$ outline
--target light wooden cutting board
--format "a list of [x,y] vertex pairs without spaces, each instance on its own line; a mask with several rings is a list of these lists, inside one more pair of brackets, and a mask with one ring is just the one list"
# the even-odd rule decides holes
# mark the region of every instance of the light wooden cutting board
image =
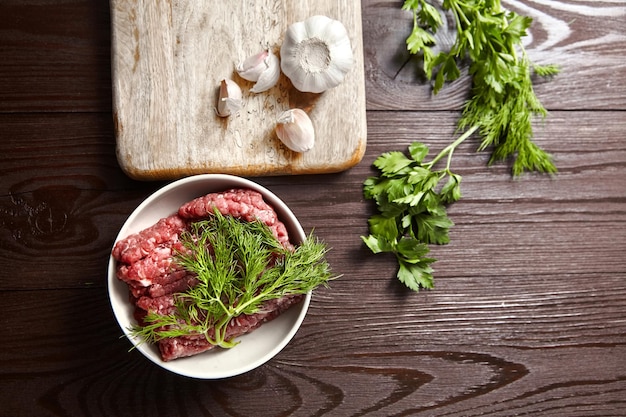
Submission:
[[[111,0],[112,40],[113,107],[118,160],[124,171],[132,178],[143,180],[172,179],[199,173],[225,173],[247,176],[324,173],[346,170],[361,161],[366,145],[366,126],[362,34],[360,2],[352,0],[313,0],[295,1],[249,0]],[[276,86],[265,93],[255,94],[248,92],[254,83],[243,80],[235,72],[235,64],[269,46],[278,56],[285,29],[291,24],[316,14],[322,14],[342,22],[348,31],[355,56],[355,65],[342,84],[321,94],[304,94],[295,90],[283,74]],[[302,154],[290,151],[280,143],[274,132],[277,115],[292,107],[304,108],[312,119],[316,132],[315,148]],[[230,77],[242,87],[244,98],[243,108],[238,114],[225,119],[216,116],[215,109],[220,81]]]

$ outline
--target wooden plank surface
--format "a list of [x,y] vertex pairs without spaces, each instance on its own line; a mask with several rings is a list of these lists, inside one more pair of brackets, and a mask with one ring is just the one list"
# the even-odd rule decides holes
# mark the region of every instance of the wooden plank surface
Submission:
[[[517,1],[504,4],[536,17],[528,42],[530,55],[563,65],[564,73],[536,88],[550,112],[544,124],[536,124],[536,141],[553,155],[560,172],[553,178],[531,174],[512,181],[507,163],[486,167],[488,154],[475,152],[476,140],[466,141],[455,153],[453,168],[463,176],[462,199],[448,211],[454,223],[449,245],[433,248],[436,289],[412,294],[396,281],[394,259],[370,254],[359,240],[374,209],[362,196],[362,181],[375,172],[370,165],[381,152],[404,149],[413,140],[423,140],[434,150],[443,149],[451,140],[468,85],[460,80],[432,98],[429,87],[402,65],[401,31],[408,31],[406,16],[395,1],[363,1],[364,68],[367,92],[367,149],[361,162],[347,171],[323,175],[267,176],[253,178],[287,201],[307,231],[313,230],[332,247],[328,261],[344,277],[314,294],[309,313],[293,341],[275,359],[251,373],[221,381],[199,381],[170,374],[131,351],[111,313],[105,285],[108,255],[119,228],[135,206],[166,181],[137,181],[126,176],[117,163],[111,97],[109,3],[104,0],[5,0],[0,3],[0,308],[5,337],[0,352],[0,416],[122,416],[187,415],[278,416],[503,416],[522,415],[563,417],[626,415],[626,122],[626,36],[626,5],[622,2]],[[541,51],[548,37],[559,41]],[[554,33],[550,22],[566,22]]]
[[[360,3],[346,0],[302,1],[297,2],[270,0],[250,2],[239,1],[231,2],[197,0],[167,1],[147,1],[111,0],[113,103],[119,162],[127,174],[138,179],[171,179],[191,174],[213,172],[255,176],[263,175],[340,172],[355,165],[362,159],[366,144],[365,95]],[[278,56],[285,30],[289,25],[319,14],[338,20],[346,26],[354,53],[354,66],[340,85],[321,94],[300,93],[283,74],[277,85],[266,92],[256,94],[249,91],[253,84],[240,78],[235,71],[236,64],[268,47]],[[305,109],[312,120],[316,135],[315,147],[304,153],[293,152],[283,145],[274,132],[277,118],[283,111],[296,107]],[[223,78],[235,80],[243,89],[243,109],[228,118],[217,117],[215,109],[219,84]]]
[[[547,81],[537,80],[534,87],[543,104],[549,109],[626,109],[626,86],[623,81],[626,64],[621,48],[626,38],[624,27],[626,5],[622,1],[608,2],[595,2],[591,1],[573,2],[558,1],[540,2],[502,1],[503,6],[534,19],[524,43],[531,60],[540,64],[558,64],[561,71],[559,75]],[[460,109],[469,93],[469,77],[461,77],[434,96],[418,70],[418,59],[410,58],[403,43],[411,31],[412,15],[399,9],[395,0],[382,0],[363,8],[365,56],[368,110],[417,110],[426,111]]]

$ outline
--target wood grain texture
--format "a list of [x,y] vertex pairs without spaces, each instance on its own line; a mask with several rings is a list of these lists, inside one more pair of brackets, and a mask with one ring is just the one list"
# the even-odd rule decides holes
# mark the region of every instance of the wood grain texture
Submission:
[[[550,107],[549,117],[535,128],[535,141],[552,154],[560,172],[554,178],[529,174],[512,181],[508,163],[487,167],[488,153],[476,153],[477,139],[466,141],[454,155],[453,169],[463,176],[461,200],[448,209],[454,223],[450,244],[433,248],[436,289],[412,294],[395,279],[396,266],[392,257],[371,255],[360,241],[374,207],[362,197],[362,181],[376,172],[370,165],[381,152],[404,149],[414,140],[424,141],[434,152],[446,146],[452,138],[467,85],[461,82],[449,86],[439,97],[430,98],[429,87],[407,73],[391,77],[393,39],[382,40],[384,30],[399,30],[404,18],[398,3],[362,1],[367,99],[367,149],[360,163],[343,173],[254,177],[286,201],[308,232],[312,229],[333,248],[327,256],[334,270],[344,275],[329,288],[315,291],[308,315],[293,341],[273,360],[246,375],[219,381],[202,381],[178,377],[155,366],[130,348],[114,320],[106,293],[106,264],[116,232],[133,209],[164,182],[128,179],[118,164],[110,96],[110,60],[105,58],[108,2],[79,0],[5,0],[0,3],[0,319],[5,336],[0,354],[0,416],[259,416],[435,416],[622,416],[626,414],[626,127],[624,62],[617,55],[626,48],[624,2],[518,1],[505,4],[537,17],[529,50],[533,55],[548,38],[559,39],[542,53],[567,51],[567,73],[537,87],[538,94]],[[548,37],[551,22],[567,22],[556,30]]]
[[0,112],[86,112],[111,111],[110,30],[109,5],[107,1],[42,1],[1,0],[0,5],[0,37],[2,44],[2,62],[0,66]]
[[[118,160],[127,174],[138,179],[172,179],[191,174],[220,172],[242,175],[270,175],[338,172],[356,165],[364,155],[366,139],[364,75],[360,3],[351,1],[290,2],[271,0],[260,2],[229,2],[193,0],[156,2],[147,1],[111,0],[112,42],[113,107],[118,145]],[[234,70],[236,64],[268,47],[278,56],[284,33],[289,25],[316,14],[322,14],[342,22],[348,31],[354,54],[355,65],[340,85],[322,94],[299,93],[282,74],[278,84],[267,92],[256,94],[249,91],[253,84],[240,78]],[[293,152],[283,145],[274,132],[277,118],[283,111],[295,107],[304,108],[311,118],[315,129],[316,141],[314,148],[304,153]],[[243,89],[243,109],[228,118],[217,117],[215,110],[219,83],[224,78],[236,81]]]
[[[626,88],[622,80],[626,77],[626,61],[622,55],[626,37],[624,27],[626,20],[626,5],[620,1],[611,2],[567,1],[502,1],[503,6],[534,19],[524,44],[531,60],[540,64],[559,64],[562,73],[552,79],[536,83],[535,89],[543,104],[549,109],[569,110],[578,109],[626,109]],[[412,13],[400,9],[396,1],[384,0],[369,3],[363,10],[366,77],[368,110],[437,110],[460,109],[468,96],[470,85],[468,77],[462,77],[442,90],[434,98],[431,90],[420,75],[417,59],[410,57],[406,49],[405,41],[412,28]],[[439,36],[441,45],[450,44],[454,32],[450,28]]]

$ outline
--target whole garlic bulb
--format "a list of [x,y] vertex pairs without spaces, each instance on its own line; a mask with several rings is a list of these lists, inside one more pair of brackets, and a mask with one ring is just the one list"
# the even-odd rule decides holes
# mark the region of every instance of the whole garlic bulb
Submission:
[[291,150],[297,152],[305,152],[309,150],[314,146],[315,140],[314,128],[311,120],[306,112],[300,109],[296,108],[285,111],[278,117],[275,131],[279,139]]
[[341,22],[322,15],[314,15],[304,21],[295,23],[288,27],[280,50],[282,71],[291,81],[295,88],[303,92],[321,93],[340,84],[354,64],[353,52],[347,30]]

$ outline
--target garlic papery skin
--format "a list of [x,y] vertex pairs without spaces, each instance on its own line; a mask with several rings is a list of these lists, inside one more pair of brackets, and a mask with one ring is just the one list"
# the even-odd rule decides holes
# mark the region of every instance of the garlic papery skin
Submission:
[[280,52],[282,72],[290,79],[294,87],[302,92],[321,93],[340,84],[354,65],[354,59],[351,43],[346,28],[341,22],[322,15],[315,15],[302,22],[295,23],[287,28]]
[[300,109],[296,108],[282,112],[277,119],[276,132],[277,136],[286,147],[296,152],[305,152],[309,150],[314,146],[315,140],[315,134],[312,122],[307,113]]
[[271,50],[267,49],[255,55],[251,56],[236,66],[236,70],[239,75],[246,80],[257,83],[249,90],[254,93],[260,93],[268,90],[276,85],[280,76],[280,63],[278,58]]
[[242,91],[238,84],[229,79],[223,79],[220,84],[218,99],[216,110],[219,117],[227,117],[238,112],[242,106]]

